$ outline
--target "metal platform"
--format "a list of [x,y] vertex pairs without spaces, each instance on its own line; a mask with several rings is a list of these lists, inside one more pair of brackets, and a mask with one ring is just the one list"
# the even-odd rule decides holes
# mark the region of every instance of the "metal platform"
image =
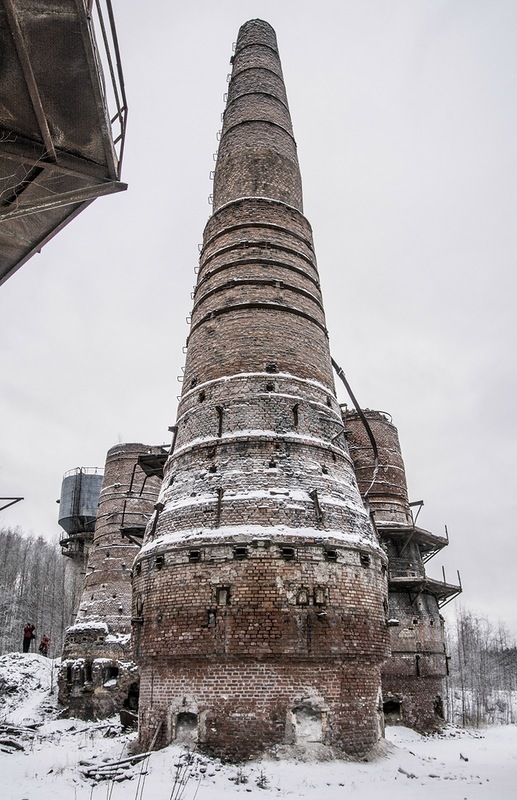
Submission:
[[445,580],[441,581],[431,578],[425,575],[421,576],[411,575],[392,575],[390,572],[389,579],[389,591],[408,591],[412,603],[416,601],[420,595],[424,592],[434,595],[437,600],[439,608],[441,608],[461,594],[462,590],[462,586],[460,577],[458,572],[458,584],[449,584]]
[[[96,197],[126,189],[126,184],[119,182],[126,126],[127,107],[113,15],[110,0],[0,0],[0,192],[0,285]],[[93,25],[100,35],[97,42]]]
[[389,539],[397,541],[402,544],[402,552],[408,544],[412,541],[418,544],[422,557],[423,562],[425,563],[442,549],[449,544],[448,538],[434,534],[422,528],[412,525],[401,525],[389,523],[381,521],[376,524],[377,532],[382,539]]

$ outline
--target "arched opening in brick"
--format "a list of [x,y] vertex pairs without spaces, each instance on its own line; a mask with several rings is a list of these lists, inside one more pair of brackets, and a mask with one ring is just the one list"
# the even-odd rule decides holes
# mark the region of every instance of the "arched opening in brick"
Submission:
[[321,711],[307,706],[304,706],[293,709],[295,739],[296,743],[311,743],[323,741],[323,715]]
[[383,708],[385,723],[388,724],[397,724],[401,722],[401,711],[402,709],[400,700],[391,699],[383,702]]
[[176,715],[175,738],[177,742],[191,743],[196,742],[198,738],[198,715],[191,712],[181,712]]

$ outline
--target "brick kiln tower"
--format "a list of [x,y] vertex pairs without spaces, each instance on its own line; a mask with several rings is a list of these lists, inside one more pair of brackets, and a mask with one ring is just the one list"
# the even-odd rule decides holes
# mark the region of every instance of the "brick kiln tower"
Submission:
[[374,480],[374,454],[364,425],[357,412],[345,412],[344,420],[348,442],[362,496],[366,496],[380,538],[387,552],[389,561],[389,622],[392,655],[382,668],[382,682],[385,717],[387,721],[399,722],[424,732],[440,726],[444,721],[445,677],[447,673],[447,660],[443,618],[440,614],[440,608],[459,594],[462,587],[430,578],[426,573],[425,563],[448,544],[448,539],[417,526],[409,502],[405,470],[397,430],[387,415],[381,412],[366,410],[364,414],[376,442],[378,454],[378,469]]
[[381,737],[380,667],[387,654],[387,599],[386,560],[360,498],[335,393],[330,354],[310,225],[303,215],[300,172],[274,31],[266,22],[253,19],[239,31],[215,174],[212,215],[204,232],[174,449],[167,463],[160,499],[133,567],[133,610],[135,658],[141,670],[139,731],[141,747],[190,738],[205,750],[230,758],[248,757],[274,745],[327,746],[355,755],[367,752]]
[[157,500],[165,455],[162,447],[151,447],[141,444],[119,444],[108,450],[92,544],[89,549],[86,576],[76,621],[66,632],[59,678],[59,699],[72,715],[87,719],[109,716],[123,707],[135,706],[138,695],[138,670],[132,660],[131,641],[131,567],[142,540],[143,532]]

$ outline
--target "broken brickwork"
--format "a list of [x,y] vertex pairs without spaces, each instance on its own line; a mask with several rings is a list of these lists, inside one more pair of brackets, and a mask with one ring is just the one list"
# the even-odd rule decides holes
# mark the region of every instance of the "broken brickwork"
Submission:
[[374,478],[374,454],[364,425],[358,413],[347,411],[344,417],[347,438],[361,493],[366,500],[375,521],[375,525],[388,557],[389,571],[389,617],[391,656],[382,667],[383,700],[386,721],[399,722],[421,731],[429,731],[444,723],[445,681],[447,670],[447,657],[443,618],[440,614],[440,606],[458,593],[461,588],[427,577],[425,562],[447,544],[447,540],[415,525],[413,512],[409,502],[405,471],[397,430],[385,413],[368,410],[364,412],[378,448],[378,472]]
[[241,27],[236,45],[214,181],[214,210],[204,232],[174,447],[165,467],[162,491],[133,570],[133,654],[141,669],[140,747],[184,740],[226,758],[246,758],[276,746],[319,747],[355,755],[365,754],[382,736],[380,667],[387,655],[387,561],[361,500],[336,399],[323,306],[310,226],[303,214],[300,174],[274,30],[266,23],[256,19]]
[[143,531],[156,502],[160,484],[156,477],[148,478],[138,463],[139,458],[160,457],[163,448],[136,444],[119,444],[108,451],[101,491],[93,541],[89,551],[87,569],[81,601],[75,624],[66,631],[59,680],[59,699],[72,715],[87,719],[107,717],[125,707],[136,707],[138,692],[138,670],[132,659],[131,636],[131,571],[134,558],[139,549]]

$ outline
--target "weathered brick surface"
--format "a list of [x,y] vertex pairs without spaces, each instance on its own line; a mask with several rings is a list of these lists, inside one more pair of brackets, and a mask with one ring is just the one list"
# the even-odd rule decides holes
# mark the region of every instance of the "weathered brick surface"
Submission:
[[[141,713],[142,747],[147,748],[156,730],[160,726],[158,743],[163,745],[176,738],[177,727],[182,715],[190,713],[198,718],[197,747],[233,760],[249,758],[277,745],[321,742],[353,755],[362,755],[382,734],[378,666],[364,661],[334,662],[270,660],[266,662],[253,659],[238,662],[224,656],[212,663],[202,660],[191,660],[186,664],[168,663],[165,657],[154,668],[143,672],[141,688]],[[309,728],[303,725],[308,714],[312,722]]]
[[138,456],[144,453],[156,453],[162,449],[140,444],[122,444],[115,446],[108,451],[93,541],[89,554],[83,592],[75,624],[66,632],[59,678],[59,700],[73,715],[85,718],[96,718],[108,716],[119,710],[127,700],[130,687],[138,682],[137,667],[132,661],[131,634],[131,571],[134,558],[139,549],[138,544],[122,535],[122,528],[144,527],[153,510],[159,492],[159,483],[154,477],[144,482],[144,474],[136,465]]
[[225,757],[245,758],[278,744],[322,744],[353,754],[364,754],[380,738],[380,667],[387,654],[387,562],[361,500],[337,403],[311,230],[302,213],[301,183],[274,33],[266,23],[252,20],[239,33],[214,182],[214,214],[205,228],[173,451],[167,461],[159,506],[148,525],[144,546],[136,558],[133,573],[133,640],[135,657],[141,668],[140,745],[148,748],[160,724],[158,743],[194,736],[201,747]]
[[[386,715],[386,722],[398,722],[422,732],[431,732],[442,727],[445,721],[444,717],[445,709],[444,680],[438,668],[434,666],[427,672],[416,676],[415,671],[410,672],[410,668],[404,673],[400,667],[398,674],[382,674],[383,696],[385,705],[394,701],[400,704],[400,714]],[[425,669],[425,660],[422,656],[423,662]]]
[[[386,656],[385,610],[383,602],[386,598],[384,561],[378,553],[342,547],[331,538],[316,546],[313,537],[285,536],[280,541],[267,539],[268,528],[262,530],[262,538],[253,539],[245,535],[231,538],[230,527],[220,542],[197,536],[173,548],[166,546],[148,547],[138,560],[133,582],[136,606],[140,598],[140,619],[135,628],[135,654],[140,661],[159,656],[165,647],[169,659],[182,659],[189,656],[226,654],[241,657],[302,656],[320,659],[362,656],[380,661]],[[286,547],[293,551],[288,561],[284,555]],[[194,563],[190,560],[193,550],[200,558]],[[328,561],[329,548],[335,560]]]
[[131,629],[131,585],[130,574],[134,558],[139,549],[138,545],[122,535],[122,528],[145,527],[154,507],[160,486],[153,478],[144,482],[145,476],[137,467],[131,492],[130,487],[138,455],[150,452],[159,452],[161,448],[154,448],[141,444],[122,444],[112,447],[108,452],[95,529],[93,545],[89,557],[82,598],[76,622],[98,620],[106,623],[118,633],[129,633]]
[[234,197],[228,205],[215,210],[205,226],[200,264],[200,270],[211,255],[226,244],[245,250],[253,243],[262,243],[265,249],[289,245],[300,250],[309,260],[315,261],[311,226],[301,211],[270,196],[245,197]]
[[[216,165],[213,198],[215,210],[227,203],[241,197],[255,196],[276,199],[302,210],[302,189],[295,142],[292,135],[292,130],[274,32],[266,23],[255,21],[249,28],[255,38],[249,40],[239,37],[236,49],[230,86]],[[263,36],[268,38],[268,43],[264,45]]]
[[367,410],[365,414],[374,436],[378,450],[378,473],[372,485],[374,465],[373,451],[364,426],[356,412],[347,412],[344,419],[346,434],[360,489],[363,496],[368,492],[368,501],[388,557],[389,573],[389,604],[391,657],[382,667],[382,683],[385,706],[388,710],[387,720],[398,721],[425,732],[444,723],[443,710],[447,664],[444,625],[433,589],[426,584],[426,572],[422,554],[426,550],[427,532],[414,528],[408,498],[405,470],[397,430],[384,413]]
[[377,519],[383,523],[395,523],[412,526],[412,518],[409,505],[405,468],[402,456],[397,430],[384,413],[367,410],[365,414],[377,444],[378,452],[378,473],[371,487],[374,466],[372,447],[362,422],[356,412],[347,411],[344,420],[348,444],[362,496],[368,490],[368,502]]
[[[292,134],[289,111],[284,101],[269,94],[267,89],[272,90],[273,86],[262,85],[260,91],[260,106],[257,110],[256,97],[257,91],[251,86],[252,91],[248,95],[248,87],[242,85],[242,95],[234,98],[232,102],[228,103],[224,117],[225,130],[228,130],[244,122],[249,122],[251,118],[254,122],[261,121],[276,125]],[[246,77],[251,84],[257,77],[257,71],[251,75],[247,74]],[[231,142],[224,145],[231,149]],[[243,80],[243,84],[247,83]]]
[[215,213],[205,230],[198,282],[195,292],[183,385],[185,391],[220,376],[223,363],[227,376],[245,372],[263,372],[269,364],[275,364],[277,371],[319,381],[333,393],[334,386],[324,314],[310,227],[300,212],[276,201],[247,199],[237,201]]

